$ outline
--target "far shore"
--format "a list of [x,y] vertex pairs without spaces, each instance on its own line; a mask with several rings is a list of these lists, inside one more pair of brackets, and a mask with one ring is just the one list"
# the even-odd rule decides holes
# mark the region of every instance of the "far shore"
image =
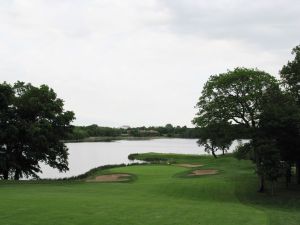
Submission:
[[143,137],[126,136],[122,136],[112,137],[106,136],[108,137],[90,137],[81,139],[73,140],[63,140],[64,143],[72,143],[89,142],[110,142],[122,140],[150,140],[155,139],[176,138],[187,139],[191,139],[191,138],[173,137],[161,136]]

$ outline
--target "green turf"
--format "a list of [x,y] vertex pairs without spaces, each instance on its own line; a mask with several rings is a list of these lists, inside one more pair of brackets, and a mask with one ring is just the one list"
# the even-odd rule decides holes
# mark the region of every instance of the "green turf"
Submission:
[[191,178],[184,176],[192,170],[174,165],[148,165],[121,167],[97,172],[98,174],[107,173],[129,173],[135,176],[130,182],[118,183],[89,183],[82,181],[50,181],[28,182],[0,182],[0,225],[65,225],[69,224],[96,225],[192,225],[200,224],[205,225],[262,225],[267,224],[300,225],[300,192],[295,186],[287,191],[279,186],[275,196],[255,193],[257,179],[250,162],[246,161],[239,161],[231,157],[223,157],[216,160],[210,157],[198,156],[152,155],[151,157],[164,157],[177,162],[188,162],[204,164],[203,169],[210,168],[219,170],[220,174]]

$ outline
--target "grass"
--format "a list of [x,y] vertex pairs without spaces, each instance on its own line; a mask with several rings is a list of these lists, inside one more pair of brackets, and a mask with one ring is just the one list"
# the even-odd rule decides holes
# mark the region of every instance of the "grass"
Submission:
[[250,161],[239,161],[229,156],[221,157],[216,160],[211,157],[167,154],[152,154],[138,155],[139,159],[149,158],[155,161],[160,161],[178,163],[197,163],[205,165],[200,169],[217,169],[220,174],[189,178],[184,176],[192,170],[174,165],[157,164],[149,165],[137,165],[95,170],[91,176],[113,173],[128,173],[134,175],[134,179],[129,182],[105,183],[89,183],[82,181],[58,181],[0,182],[0,225],[72,225],[86,225],[157,225],[231,225],[235,224],[252,225],[262,225],[266,224],[277,225],[300,225],[300,192],[299,187],[295,186],[287,190],[279,185],[275,196],[256,193],[257,179]]

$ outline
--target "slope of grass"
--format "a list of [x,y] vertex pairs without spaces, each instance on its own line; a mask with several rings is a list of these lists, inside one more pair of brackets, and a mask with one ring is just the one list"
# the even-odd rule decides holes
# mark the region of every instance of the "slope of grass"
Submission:
[[201,156],[148,154],[143,156],[150,158],[164,158],[168,161],[184,163],[195,163],[204,164],[203,169],[218,169],[218,174],[192,178],[183,176],[193,169],[184,168],[173,165],[139,165],[107,169],[103,171],[95,171],[96,174],[119,173],[125,173],[134,174],[135,178],[132,182],[119,183],[89,183],[82,181],[48,181],[26,182],[0,182],[0,225],[67,225],[71,224],[132,225],[194,225],[198,224],[209,225],[231,225],[235,224],[252,225],[262,225],[266,224],[279,225],[300,225],[300,192],[295,186],[287,191],[278,186],[277,195],[273,197],[267,194],[259,194],[255,192],[257,180],[250,162],[246,161],[239,161],[229,156],[220,158],[216,160],[210,157]]

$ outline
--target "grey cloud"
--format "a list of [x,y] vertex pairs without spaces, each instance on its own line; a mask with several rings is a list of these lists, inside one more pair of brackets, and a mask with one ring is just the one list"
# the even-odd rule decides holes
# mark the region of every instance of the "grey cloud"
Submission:
[[299,27],[300,21],[300,1],[294,0],[255,0],[251,1],[247,0],[213,1],[207,1],[189,0],[185,1],[175,0],[164,0],[163,2],[170,11],[173,19],[170,25],[170,29],[181,34],[202,36],[213,39],[230,39],[244,41],[254,45],[259,45],[260,48],[277,49],[287,48],[300,42],[300,31]]
[[58,95],[65,100],[66,108],[75,111],[77,119],[76,123],[82,124],[97,123],[101,125],[162,125],[170,122],[188,126],[195,113],[194,106],[204,83],[211,74],[219,73],[238,66],[257,67],[271,73],[276,74],[280,68],[290,58],[290,50],[299,42],[299,2],[290,0],[282,1],[253,1],[219,0],[212,1],[176,0],[44,0],[34,1],[15,0],[13,1],[0,1],[0,81],[14,82],[20,80],[31,82],[36,85],[45,83],[54,88]]

